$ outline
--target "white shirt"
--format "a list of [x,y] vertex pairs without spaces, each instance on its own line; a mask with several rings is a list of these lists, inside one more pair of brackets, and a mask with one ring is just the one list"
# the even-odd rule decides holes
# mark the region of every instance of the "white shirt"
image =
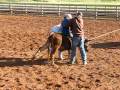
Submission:
[[62,33],[62,29],[61,24],[57,24],[59,25],[56,25],[51,28],[51,32],[60,33]]

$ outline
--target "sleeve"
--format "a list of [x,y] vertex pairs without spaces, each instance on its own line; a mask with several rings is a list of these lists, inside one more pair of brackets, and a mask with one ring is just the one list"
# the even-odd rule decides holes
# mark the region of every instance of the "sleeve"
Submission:
[[67,23],[68,25],[69,20],[65,19],[62,21],[62,27],[66,27]]
[[80,24],[82,30],[84,26],[84,24],[83,19],[80,19]]
[[65,20],[63,20],[61,24],[63,28],[64,26],[65,28]]
[[71,20],[67,21],[67,23],[65,25],[66,28],[70,28],[71,26],[72,20]]

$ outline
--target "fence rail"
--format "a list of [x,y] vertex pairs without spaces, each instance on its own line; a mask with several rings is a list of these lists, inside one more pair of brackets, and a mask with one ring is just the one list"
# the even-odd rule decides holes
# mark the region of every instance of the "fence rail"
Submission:
[[120,19],[120,5],[93,5],[77,4],[50,4],[34,3],[0,3],[0,12],[3,13],[18,14],[18,13],[23,14],[30,14],[45,15],[51,15],[49,14],[60,15],[58,16],[65,14],[65,13],[69,13],[74,14],[79,11],[82,11],[85,17],[100,18],[114,18],[118,20]]

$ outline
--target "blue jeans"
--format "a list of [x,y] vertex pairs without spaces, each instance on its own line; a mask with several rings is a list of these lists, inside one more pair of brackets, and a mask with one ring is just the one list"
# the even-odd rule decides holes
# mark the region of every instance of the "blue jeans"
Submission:
[[71,59],[71,63],[74,64],[76,60],[76,47],[79,47],[80,49],[82,60],[83,63],[86,63],[87,61],[87,57],[86,52],[84,46],[84,38],[78,37],[73,37],[72,40],[72,46]]

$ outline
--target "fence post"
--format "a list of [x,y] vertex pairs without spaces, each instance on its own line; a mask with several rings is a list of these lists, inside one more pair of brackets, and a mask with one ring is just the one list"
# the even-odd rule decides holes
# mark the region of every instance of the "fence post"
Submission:
[[118,6],[116,4],[116,20],[120,19],[119,18],[118,10]]
[[61,13],[60,4],[59,6],[58,4],[58,14],[60,17]]
[[9,2],[9,9],[11,16],[13,13],[11,2]]
[[96,6],[95,7],[95,19],[97,19],[98,14]]
[[43,5],[41,3],[41,11],[42,17],[44,13],[43,9]]
[[27,7],[27,2],[25,5],[25,13],[27,16],[28,12]]
[[71,7],[69,3],[69,14],[71,11]]
[[78,6],[76,4],[76,13],[78,13]]
[[105,4],[105,17],[107,14],[107,6]]
[[87,4],[86,6],[86,13],[87,11]]

